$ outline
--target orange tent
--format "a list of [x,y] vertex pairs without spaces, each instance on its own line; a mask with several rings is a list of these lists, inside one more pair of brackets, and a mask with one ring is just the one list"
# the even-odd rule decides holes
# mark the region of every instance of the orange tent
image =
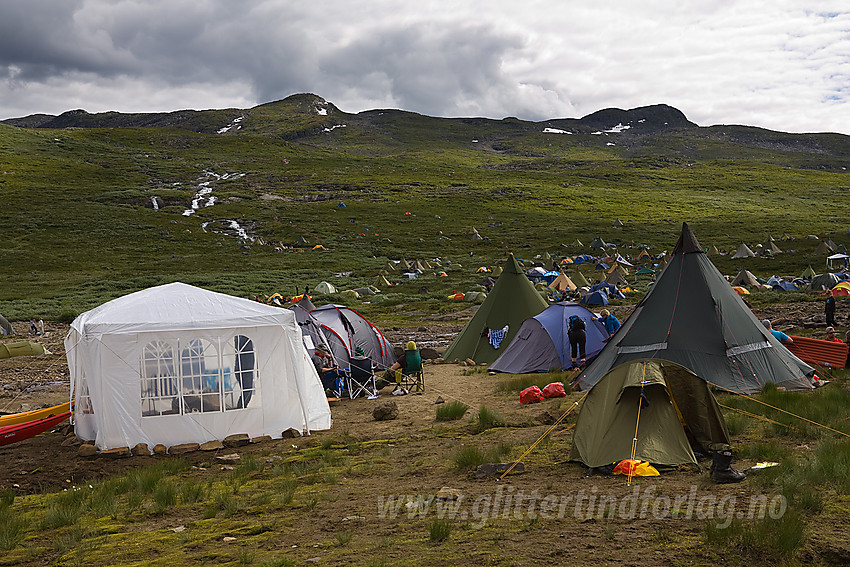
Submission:
[[842,281],[832,288],[832,296],[850,296],[850,283],[846,281]]
[[747,295],[751,293],[745,288],[741,286],[732,286],[735,291],[740,295]]

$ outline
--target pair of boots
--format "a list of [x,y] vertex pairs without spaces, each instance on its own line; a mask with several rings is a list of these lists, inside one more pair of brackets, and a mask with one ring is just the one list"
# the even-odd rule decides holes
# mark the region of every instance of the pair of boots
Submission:
[[737,470],[731,467],[731,463],[733,458],[732,452],[728,450],[713,451],[713,460],[710,469],[711,478],[717,483],[731,483],[743,481],[746,477],[745,473]]

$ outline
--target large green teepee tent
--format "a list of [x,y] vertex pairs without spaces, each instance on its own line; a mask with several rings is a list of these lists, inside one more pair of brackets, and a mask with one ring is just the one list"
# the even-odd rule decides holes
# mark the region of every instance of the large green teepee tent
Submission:
[[766,383],[774,383],[789,390],[812,389],[814,370],[795,356],[765,328],[708,258],[687,224],[683,224],[681,235],[668,264],[648,293],[593,362],[579,377],[579,385],[584,391],[593,386],[611,369],[625,362],[640,358],[660,358],[681,364],[710,383],[740,393],[759,392]]
[[548,307],[548,303],[534,287],[512,254],[510,254],[501,273],[486,299],[445,352],[443,358],[448,361],[471,359],[477,363],[492,363],[510,343],[525,319],[535,316]]

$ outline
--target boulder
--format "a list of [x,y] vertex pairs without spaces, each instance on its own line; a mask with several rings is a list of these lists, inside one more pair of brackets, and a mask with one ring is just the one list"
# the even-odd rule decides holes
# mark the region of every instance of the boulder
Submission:
[[198,448],[202,451],[215,451],[224,448],[224,445],[220,441],[216,440],[212,440],[201,444]]
[[256,436],[258,437],[251,438],[251,443],[258,443],[267,442],[272,440],[272,437],[268,435],[264,435],[260,436]]
[[[475,478],[484,478],[492,476],[500,475],[509,469],[514,463],[509,462],[507,463],[490,463],[479,465],[475,473]],[[515,466],[511,470],[511,474],[519,474],[525,472],[525,467],[523,462],[517,462]]]
[[282,432],[282,438],[286,439],[289,438],[296,438],[301,436],[301,433],[297,430],[293,428],[290,428]]
[[154,455],[166,455],[167,453],[167,448],[165,445],[161,444],[157,444],[153,447],[153,451]]
[[81,444],[78,449],[77,454],[81,457],[92,457],[98,455],[98,450],[96,446],[92,444]]
[[426,360],[433,360],[439,358],[439,353],[433,348],[428,347],[420,348],[420,355],[423,361]]
[[462,497],[461,490],[447,487],[442,487],[436,494],[436,499],[446,501],[455,501]]
[[236,453],[232,453],[225,455],[219,455],[215,457],[216,462],[224,464],[235,464],[241,462],[241,456]]
[[131,456],[131,452],[129,447],[119,447],[117,448],[107,449],[99,453],[99,456],[106,458],[122,458]]
[[151,453],[146,443],[139,443],[133,447],[132,452],[133,456],[143,456],[141,455],[149,456]]
[[374,408],[372,413],[375,420],[379,421],[397,419],[399,412],[398,407],[395,401],[387,401],[380,404]]
[[184,444],[179,444],[168,448],[168,455],[177,455],[192,452],[199,450],[199,443],[186,443]]
[[232,448],[244,446],[250,444],[250,437],[246,434],[241,433],[237,434],[233,434],[226,437],[223,441],[224,447]]

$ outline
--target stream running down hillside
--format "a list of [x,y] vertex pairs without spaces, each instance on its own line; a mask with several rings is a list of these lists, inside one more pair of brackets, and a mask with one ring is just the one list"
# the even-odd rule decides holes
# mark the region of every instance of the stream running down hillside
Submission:
[[[190,216],[200,209],[214,205],[218,198],[212,194],[215,182],[238,179],[246,175],[243,173],[231,173],[219,174],[205,169],[200,179],[206,179],[199,182],[198,189],[191,202],[191,208],[184,210],[183,216]],[[217,222],[228,227],[228,231],[209,229],[213,232],[220,234],[233,235],[234,232],[241,239],[254,241],[254,237],[250,236],[245,229],[236,220],[226,219],[222,219]],[[205,221],[201,226],[206,230],[212,221]]]

